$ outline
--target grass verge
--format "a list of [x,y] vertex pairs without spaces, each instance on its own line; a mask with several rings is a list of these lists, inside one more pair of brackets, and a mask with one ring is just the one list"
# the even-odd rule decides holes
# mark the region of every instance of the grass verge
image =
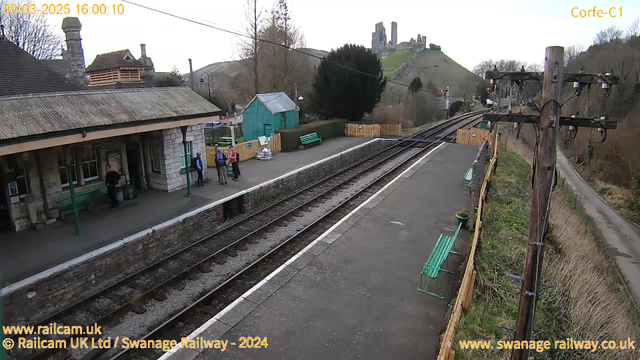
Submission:
[[[587,215],[579,208],[574,208],[567,191],[559,187],[554,194],[550,220],[550,228],[545,249],[542,283],[552,284],[556,288],[543,288],[537,308],[532,340],[563,340],[567,338],[599,341],[637,339],[637,317],[632,313],[630,301],[610,262],[604,254],[600,236]],[[472,308],[464,314],[457,331],[454,346],[457,359],[497,359],[508,358],[510,351],[495,349],[496,340],[513,340],[513,333],[500,326],[514,326],[517,312],[520,283],[507,279],[507,274],[521,275],[527,244],[531,190],[531,168],[517,153],[503,150],[499,157],[498,168],[492,182],[483,218],[483,233],[476,261],[477,276]],[[638,350],[560,350],[552,347],[549,351],[530,353],[536,359],[638,359]],[[460,350],[458,340],[492,340],[495,348],[486,350]]]

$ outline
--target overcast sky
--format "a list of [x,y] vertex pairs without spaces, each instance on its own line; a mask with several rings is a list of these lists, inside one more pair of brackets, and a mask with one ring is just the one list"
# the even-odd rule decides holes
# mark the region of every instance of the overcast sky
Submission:
[[[390,41],[391,21],[398,22],[398,42],[407,41],[419,33],[427,36],[427,42],[441,45],[443,52],[468,69],[484,59],[515,59],[528,62],[543,63],[545,47],[555,45],[567,46],[580,43],[588,47],[596,31],[615,24],[625,30],[634,19],[640,17],[640,1],[626,0],[601,0],[596,2],[598,7],[606,12],[612,7],[622,8],[622,16],[599,18],[575,18],[570,14],[573,7],[585,8],[594,4],[576,0],[528,0],[459,1],[441,0],[320,0],[288,0],[293,22],[300,27],[306,39],[307,47],[329,51],[349,42],[371,47],[371,36],[375,23],[383,21]],[[194,70],[210,63],[236,59],[235,48],[238,37],[124,3],[124,15],[78,15],[82,24],[82,34],[86,65],[90,64],[97,54],[128,48],[136,57],[140,56],[140,44],[144,43],[157,71],[169,71],[176,65],[182,73],[188,72],[188,58],[193,58]],[[138,3],[167,12],[230,30],[242,31],[246,22],[244,12],[246,0],[133,0]],[[49,21],[61,33],[62,15],[47,15]],[[266,14],[277,0],[257,0]],[[75,13],[75,3],[95,3],[85,0],[65,0]],[[123,4],[117,0],[104,0],[101,4]],[[36,5],[52,1],[35,0]]]

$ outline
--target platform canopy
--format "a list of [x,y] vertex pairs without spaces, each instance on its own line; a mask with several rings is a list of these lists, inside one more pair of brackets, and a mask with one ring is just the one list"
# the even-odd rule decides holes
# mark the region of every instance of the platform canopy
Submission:
[[220,109],[203,98],[187,87],[162,88],[66,92],[0,97],[0,155],[15,153],[103,138],[192,125],[217,120]]

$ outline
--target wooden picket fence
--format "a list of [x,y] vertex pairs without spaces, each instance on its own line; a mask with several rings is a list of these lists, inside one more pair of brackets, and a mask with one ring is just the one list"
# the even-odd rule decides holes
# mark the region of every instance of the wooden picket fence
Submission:
[[457,144],[462,144],[480,146],[484,140],[489,140],[491,136],[489,130],[485,130],[476,128],[473,128],[468,130],[462,129],[457,130],[457,136],[456,140]]
[[[236,144],[235,148],[239,156],[241,162],[252,159],[256,157],[256,151],[263,149],[258,140],[254,140]],[[281,152],[281,133],[271,134],[269,143],[266,147],[270,148],[272,153]],[[215,167],[215,155],[217,150],[217,146],[206,146],[207,167]],[[228,157],[230,153],[229,147],[221,147],[224,154]]]
[[493,154],[480,191],[476,216],[474,235],[472,241],[463,279],[461,283],[447,327],[441,341],[437,360],[453,360],[455,357],[455,353],[452,349],[455,334],[455,330],[460,320],[463,309],[469,309],[471,305],[476,275],[476,271],[474,267],[476,252],[482,229],[482,215],[489,184],[495,171],[498,153],[499,135],[496,135],[496,141],[492,143],[493,149]]
[[345,123],[345,135],[352,137],[364,137],[369,138],[385,136],[401,136],[402,128],[401,130],[401,125],[381,124],[367,124]]

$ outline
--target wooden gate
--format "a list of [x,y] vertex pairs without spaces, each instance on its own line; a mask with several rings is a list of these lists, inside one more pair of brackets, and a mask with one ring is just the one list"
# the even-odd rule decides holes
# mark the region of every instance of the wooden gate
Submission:
[[401,125],[381,124],[368,124],[347,123],[345,126],[345,135],[352,137],[365,137],[369,138],[385,136],[401,136]]
[[485,130],[476,128],[473,128],[468,130],[462,129],[457,129],[457,138],[456,140],[457,144],[464,144],[471,145],[480,146],[483,140],[487,140],[490,141],[490,134],[489,130]]

